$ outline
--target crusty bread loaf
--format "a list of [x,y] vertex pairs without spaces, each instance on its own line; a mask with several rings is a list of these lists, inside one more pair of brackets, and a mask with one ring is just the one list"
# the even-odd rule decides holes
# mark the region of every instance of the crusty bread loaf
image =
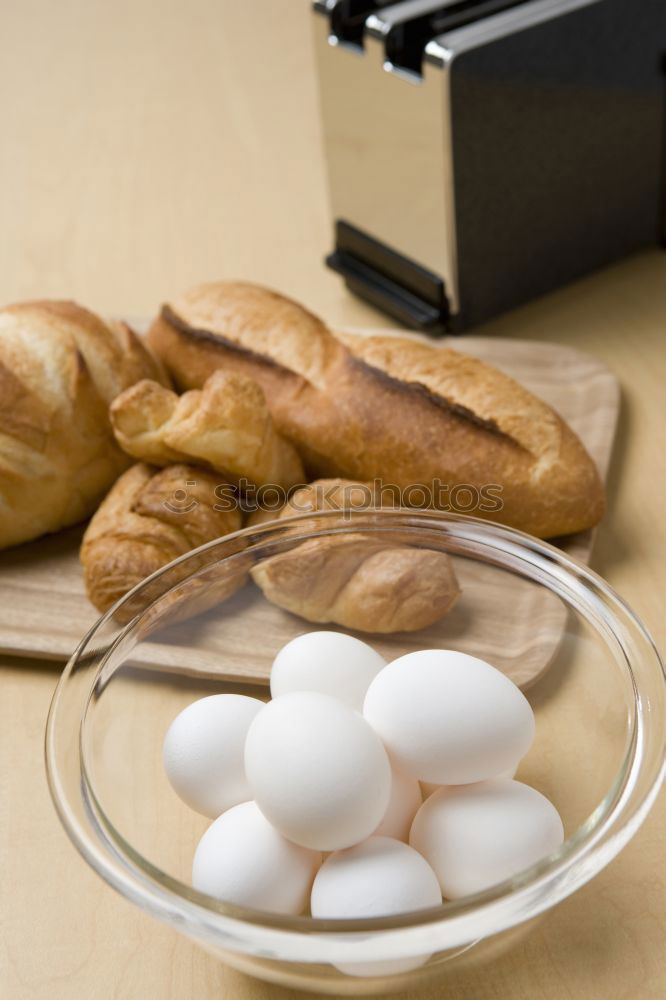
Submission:
[[165,379],[162,367],[125,323],[106,322],[72,302],[41,301],[17,304],[0,310],[0,548],[16,544],[87,518],[116,477],[126,468],[130,461],[114,441],[108,414],[109,403],[124,388],[141,378]]
[[201,390],[191,390],[180,396],[152,380],[142,380],[116,397],[110,408],[110,416],[117,441],[126,452],[139,460],[164,465],[177,461],[205,463],[235,484],[244,479],[250,486],[273,484],[286,489],[304,482],[304,470],[296,449],[277,433],[261,388],[255,381],[237,373],[218,370],[207,379]]
[[[452,562],[445,552],[418,547],[402,542],[398,534],[392,541],[359,532],[315,538],[258,562],[251,570],[251,577],[271,602],[312,622],[338,624],[350,629],[374,633],[420,630],[441,619],[456,602],[460,592]],[[317,480],[295,492],[277,516],[281,519],[310,511],[356,509],[382,505],[378,490],[372,484],[338,480]],[[263,523],[264,511],[250,517],[250,524]]]
[[[199,467],[177,464],[161,469],[139,462],[127,470],[116,482],[91,520],[84,535],[80,554],[88,597],[98,610],[105,611],[139,582],[174,559],[203,544],[241,528],[241,514],[235,509],[216,510],[216,488],[220,482],[220,477]],[[185,570],[174,569],[141,603],[126,609],[125,618],[130,617],[151,600],[198,567],[190,562]]]
[[395,484],[402,492],[403,504],[424,505],[423,492],[408,489],[421,483],[428,490],[426,501],[447,510],[455,487],[470,487],[455,494],[451,508],[511,525],[544,538],[584,530],[599,521],[604,509],[604,491],[596,468],[577,436],[551,408],[494,367],[447,349],[436,349],[407,338],[334,336],[323,323],[300,306],[271,291],[245,283],[220,282],[199,286],[165,306],[150,330],[149,340],[182,389],[202,386],[211,371],[219,368],[251,376],[262,386],[278,430],[296,445],[311,477],[334,476]]

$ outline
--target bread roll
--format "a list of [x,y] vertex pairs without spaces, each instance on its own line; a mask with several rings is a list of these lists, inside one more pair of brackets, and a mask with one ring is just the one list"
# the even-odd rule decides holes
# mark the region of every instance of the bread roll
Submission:
[[[439,349],[405,338],[334,336],[320,320],[295,303],[266,289],[240,282],[219,282],[199,286],[164,307],[150,329],[149,340],[182,389],[202,386],[211,371],[220,368],[255,378],[263,389],[278,431],[296,445],[311,477],[338,476],[358,480],[380,479],[401,489],[403,504],[454,509],[505,523],[544,538],[588,529],[602,517],[605,494],[596,468],[577,436],[551,408],[495,368],[449,349]],[[465,498],[456,506],[452,490],[461,487],[455,496]],[[409,487],[424,486],[426,493]]]
[[21,543],[87,518],[118,475],[126,468],[130,461],[114,441],[107,409],[112,399],[126,387],[145,376],[158,381],[166,379],[162,367],[125,323],[106,322],[72,302],[41,301],[23,303],[0,309],[0,548]]
[[[216,499],[215,490],[221,478],[199,467],[179,464],[160,469],[139,462],[127,470],[117,481],[91,520],[84,535],[80,554],[88,597],[98,610],[105,612],[121,597],[142,580],[174,559],[203,544],[241,528],[241,516],[238,510],[215,510]],[[140,601],[125,609],[124,620],[130,618],[147,603],[197,568],[191,561],[185,569],[177,567]],[[202,557],[201,566],[207,561]]]
[[219,370],[213,373],[205,382],[201,390],[190,390],[179,397],[173,392],[150,380],[143,380],[121,393],[113,402],[110,413],[116,439],[124,450],[135,458],[161,465],[177,461],[202,461],[234,483],[247,479],[249,486],[276,485],[286,490],[305,481],[303,466],[295,448],[276,432],[262,389],[256,382],[239,374]]
[[336,478],[334,479],[318,479],[295,490],[286,502],[274,503],[275,498],[269,494],[270,506],[259,506],[249,514],[246,523],[248,527],[258,526],[272,520],[325,510],[337,511],[370,509],[374,507],[393,507],[397,504],[389,497],[382,497],[380,491],[373,483],[369,483]]
[[[354,533],[316,538],[259,562],[251,570],[251,577],[271,602],[312,622],[338,624],[350,629],[375,633],[419,630],[437,621],[451,609],[460,593],[452,562],[445,552],[405,545],[397,534],[391,541],[368,534]],[[320,480],[296,491],[279,514],[280,519],[309,511],[350,508],[362,509],[381,503],[372,485],[341,480]],[[265,519],[262,511],[249,520],[256,525]]]

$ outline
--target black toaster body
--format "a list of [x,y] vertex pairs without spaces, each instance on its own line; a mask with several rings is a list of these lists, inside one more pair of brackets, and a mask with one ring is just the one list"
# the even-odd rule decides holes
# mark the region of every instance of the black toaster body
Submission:
[[323,122],[336,242],[327,262],[343,275],[350,288],[408,325],[432,332],[460,331],[638,249],[662,242],[666,233],[664,203],[666,0],[460,0],[447,3],[411,0],[397,4],[343,0],[322,0],[314,5]]

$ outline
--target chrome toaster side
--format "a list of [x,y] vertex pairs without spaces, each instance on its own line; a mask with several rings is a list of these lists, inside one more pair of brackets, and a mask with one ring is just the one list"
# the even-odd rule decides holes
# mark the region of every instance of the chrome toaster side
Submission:
[[408,325],[432,332],[463,330],[664,237],[664,192],[666,5],[662,0],[409,0],[395,4],[372,0],[319,0],[313,5],[323,124],[336,243],[328,261],[353,290]]

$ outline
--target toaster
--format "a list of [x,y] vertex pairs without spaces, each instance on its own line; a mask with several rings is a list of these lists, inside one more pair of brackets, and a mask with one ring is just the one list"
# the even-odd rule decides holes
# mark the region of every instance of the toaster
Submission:
[[316,0],[313,9],[323,128],[333,220],[333,248],[326,260],[350,289],[410,327],[430,332],[459,332],[646,246],[663,244],[666,231],[664,205],[666,0],[405,0]]

